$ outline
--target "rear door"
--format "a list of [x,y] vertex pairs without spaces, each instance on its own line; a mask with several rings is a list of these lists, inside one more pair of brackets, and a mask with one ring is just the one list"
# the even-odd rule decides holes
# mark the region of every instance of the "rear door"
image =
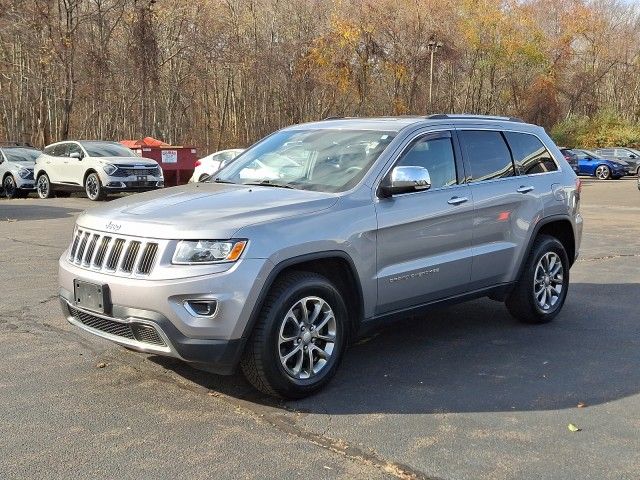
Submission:
[[463,183],[464,175],[458,146],[451,131],[420,133],[411,139],[391,168],[398,166],[421,166],[429,171],[432,184],[428,190],[397,195],[390,198],[379,198],[375,204],[378,223],[377,250],[378,313],[384,313],[414,306],[463,292],[470,279],[472,251],[471,238],[473,223],[473,203],[470,196],[469,186]]
[[51,183],[64,183],[64,162],[68,160],[67,156],[68,143],[60,143],[49,147],[51,148],[50,152],[44,160],[44,169],[49,177]]
[[[473,234],[473,244],[474,252],[469,290],[479,289],[511,281],[514,279],[518,263],[527,245],[529,233],[542,214],[542,203],[539,195],[552,187],[545,185],[535,179],[535,175],[521,175],[515,164],[510,148],[502,131],[478,128],[458,129],[458,135],[462,148],[475,211]],[[521,168],[534,172],[533,165],[522,162]]]

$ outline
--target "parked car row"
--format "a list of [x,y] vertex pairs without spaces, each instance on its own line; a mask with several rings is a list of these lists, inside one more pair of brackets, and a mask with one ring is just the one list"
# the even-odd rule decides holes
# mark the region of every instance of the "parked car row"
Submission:
[[630,148],[607,148],[590,150],[574,148],[573,149],[563,148],[561,151],[568,162],[572,167],[576,174],[593,176],[600,180],[617,179],[627,175],[640,175],[640,151]]
[[[138,192],[160,189],[165,185],[162,169],[155,160],[141,157],[120,143],[108,141],[63,141],[49,145],[42,152],[30,145],[16,142],[0,144],[0,189],[7,198],[18,198],[25,197],[31,192],[35,192],[40,198],[63,197],[75,191],[84,191],[90,200],[104,200],[109,193]],[[225,166],[244,151],[240,149],[231,149],[214,153],[197,161],[191,182],[203,181]]]

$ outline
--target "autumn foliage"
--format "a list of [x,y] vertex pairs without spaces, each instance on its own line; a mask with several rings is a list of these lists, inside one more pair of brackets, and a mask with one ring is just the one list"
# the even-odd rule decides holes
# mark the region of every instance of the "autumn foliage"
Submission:
[[[67,137],[111,139],[138,138],[149,135],[171,142],[198,145],[202,153],[224,147],[244,146],[284,125],[338,115],[390,115],[450,112],[515,115],[545,126],[567,142],[589,145],[638,141],[640,113],[640,4],[613,0],[64,0],[2,0],[0,7],[0,138],[27,140],[39,145]],[[437,40],[444,44],[434,55],[433,98],[429,103],[430,59],[429,41]]]

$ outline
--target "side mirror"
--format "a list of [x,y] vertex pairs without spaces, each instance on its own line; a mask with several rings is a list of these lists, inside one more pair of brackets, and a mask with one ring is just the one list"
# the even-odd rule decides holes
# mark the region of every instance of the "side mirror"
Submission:
[[426,168],[418,166],[397,166],[392,170],[390,175],[383,182],[380,188],[381,196],[388,197],[399,194],[420,191],[429,189],[431,186],[430,174]]
[[74,158],[80,160],[83,158],[82,153],[78,152],[71,152],[69,156],[70,158]]

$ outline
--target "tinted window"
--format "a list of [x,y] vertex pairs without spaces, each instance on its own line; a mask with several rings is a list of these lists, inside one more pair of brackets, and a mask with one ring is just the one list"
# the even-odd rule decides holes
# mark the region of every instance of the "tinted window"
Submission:
[[40,152],[37,150],[29,148],[12,148],[4,150],[4,153],[8,160],[12,162],[33,162],[39,156]]
[[90,157],[132,157],[136,156],[131,150],[124,146],[114,142],[81,142]]
[[514,176],[514,168],[510,152],[500,132],[494,131],[467,131],[459,131],[459,137],[465,149],[471,171],[471,181],[475,182]]
[[401,166],[418,166],[426,168],[430,175],[432,188],[438,188],[457,184],[454,152],[452,147],[451,138],[429,138],[418,140],[403,156],[396,165]]
[[82,150],[79,145],[75,144],[69,144],[68,156],[69,156],[73,153],[79,153],[82,158],[84,155],[83,151]]
[[523,175],[548,172],[557,170],[557,166],[551,155],[539,139],[533,135],[521,133],[505,132],[505,135],[510,146],[519,173]]
[[54,156],[61,157],[65,157],[67,156],[68,144],[63,143],[63,144],[54,145],[52,151],[51,155]]

